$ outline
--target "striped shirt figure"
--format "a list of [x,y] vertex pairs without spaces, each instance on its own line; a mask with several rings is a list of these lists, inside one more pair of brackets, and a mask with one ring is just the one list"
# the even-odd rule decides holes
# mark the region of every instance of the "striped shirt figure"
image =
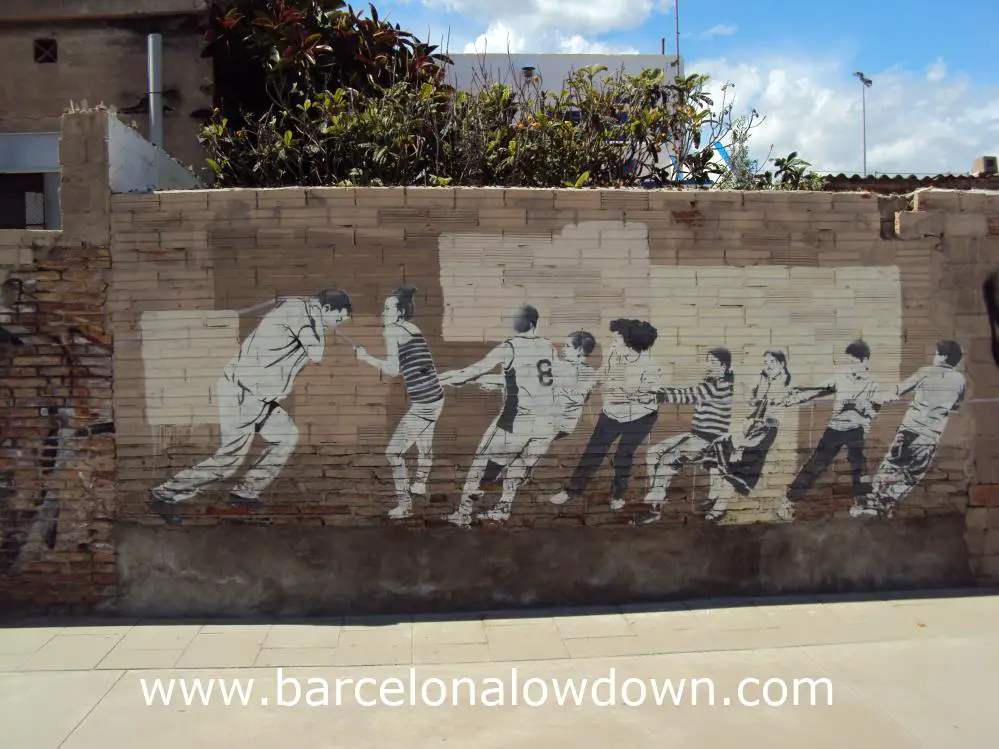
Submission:
[[[412,495],[426,495],[426,486],[433,463],[432,445],[435,428],[443,407],[444,393],[428,343],[420,330],[411,320],[415,313],[415,287],[407,285],[399,288],[385,302],[382,316],[387,358],[383,360],[372,357],[361,347],[357,348],[357,358],[371,365],[392,378],[402,375],[411,407],[400,422],[386,450],[386,456],[392,468],[399,505],[388,513],[391,518],[404,518],[412,516]],[[418,453],[417,473],[413,484],[409,483],[404,455],[415,445]]]
[[670,438],[649,450],[647,460],[650,479],[650,490],[645,499],[656,511],[666,502],[670,481],[683,465],[699,461],[713,442],[728,433],[731,422],[734,382],[734,375],[731,368],[731,354],[726,348],[714,348],[706,354],[707,373],[704,379],[696,386],[682,388],[662,388],[659,394],[659,401],[694,406],[691,432]]
[[400,344],[398,352],[400,370],[404,380],[408,397],[413,404],[431,404],[443,400],[444,394],[428,344],[421,332],[414,333],[397,323],[409,336],[399,336],[406,341]]

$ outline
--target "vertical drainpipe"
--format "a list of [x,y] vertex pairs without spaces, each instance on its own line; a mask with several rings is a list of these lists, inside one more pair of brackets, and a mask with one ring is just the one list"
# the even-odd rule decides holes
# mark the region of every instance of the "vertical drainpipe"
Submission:
[[162,87],[162,38],[160,34],[155,33],[148,36],[148,98],[149,108],[148,131],[148,140],[154,145],[163,147],[163,110]]

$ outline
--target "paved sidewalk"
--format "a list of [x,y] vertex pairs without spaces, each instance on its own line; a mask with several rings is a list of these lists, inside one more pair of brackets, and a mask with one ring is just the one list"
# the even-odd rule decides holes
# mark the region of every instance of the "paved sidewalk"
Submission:
[[[524,745],[533,739],[546,746],[603,747],[609,744],[637,747],[736,745],[769,749],[983,747],[997,745],[999,713],[993,705],[999,666],[999,596],[955,594],[936,598],[853,601],[828,597],[817,602],[704,602],[586,611],[503,612],[476,616],[262,623],[81,622],[0,627],[0,746],[4,749],[176,749],[181,741],[193,747],[421,747],[448,744],[475,749]],[[225,705],[218,693],[207,703],[146,704],[141,682],[172,679],[254,680],[248,706]],[[409,703],[409,693],[391,692],[386,703],[363,708],[356,699],[379,700],[379,683],[398,677],[399,687],[437,677],[450,691],[454,678],[469,680],[456,706],[450,692],[441,707]],[[530,678],[582,685],[583,702],[558,705],[551,686],[523,687]],[[278,706],[277,666],[300,682],[303,698],[295,708]],[[810,705],[811,687],[804,681],[794,705],[795,680],[822,678],[832,684],[833,706],[820,686],[817,706]],[[307,707],[310,679],[324,679],[330,686],[328,706]],[[764,700],[763,683],[770,679],[773,701],[787,688],[786,704],[748,706],[743,700]],[[484,707],[490,678],[504,683],[503,705]],[[336,706],[335,681],[371,678],[363,693],[345,681],[342,706]],[[667,678],[686,691],[655,701],[654,692]],[[612,694],[609,680],[595,693],[593,681],[613,676],[615,705],[600,706]],[[537,708],[525,704],[544,689],[549,689],[549,700]],[[691,679],[712,679],[715,705],[704,682],[694,690]],[[477,705],[468,704],[468,683],[478,689]],[[747,679],[759,679],[746,687],[740,700],[739,684]],[[294,697],[294,687],[285,685],[285,700]]]

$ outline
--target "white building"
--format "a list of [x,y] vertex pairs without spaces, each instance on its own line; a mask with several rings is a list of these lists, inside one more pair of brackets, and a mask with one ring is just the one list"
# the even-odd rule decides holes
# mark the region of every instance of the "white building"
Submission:
[[606,75],[623,71],[632,75],[636,75],[647,69],[661,69],[670,77],[683,74],[683,59],[675,55],[621,54],[611,55],[589,54],[560,54],[452,53],[448,55],[454,62],[453,66],[449,66],[447,82],[459,90],[470,91],[481,85],[484,71],[490,83],[504,83],[512,85],[526,76],[539,76],[541,88],[548,91],[560,91],[571,72],[593,65],[600,65],[608,68],[607,73],[598,74],[597,80]]

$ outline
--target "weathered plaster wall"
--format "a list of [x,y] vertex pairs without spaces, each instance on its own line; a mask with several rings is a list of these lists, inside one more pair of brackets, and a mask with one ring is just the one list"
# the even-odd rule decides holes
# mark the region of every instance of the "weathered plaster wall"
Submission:
[[150,192],[157,189],[191,189],[205,186],[193,172],[161,149],[153,145],[139,134],[137,130],[116,118],[108,118],[108,129],[109,184],[112,193]]

